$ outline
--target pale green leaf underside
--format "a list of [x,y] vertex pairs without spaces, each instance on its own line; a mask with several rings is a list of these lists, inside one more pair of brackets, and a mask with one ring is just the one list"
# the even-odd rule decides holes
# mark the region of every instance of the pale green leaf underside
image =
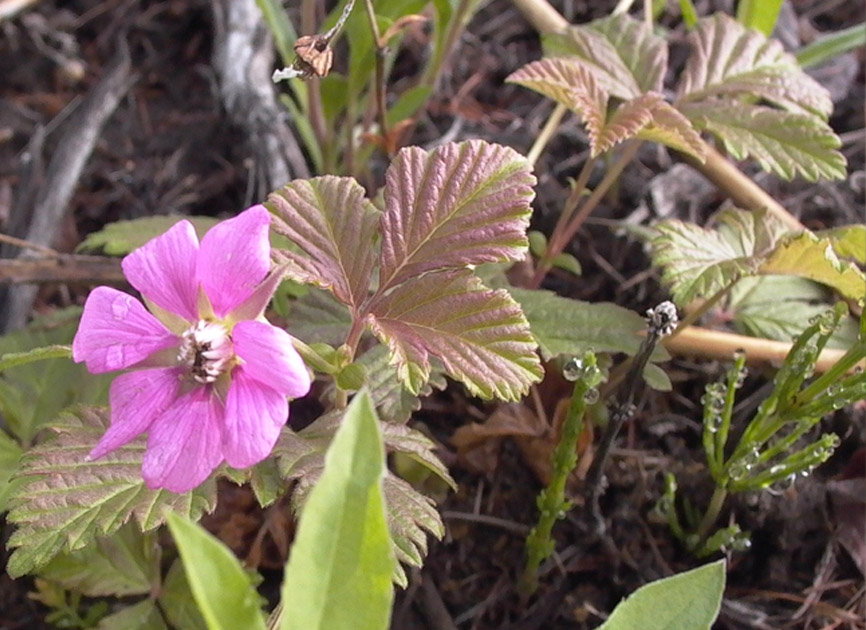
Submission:
[[491,262],[508,262],[522,259],[528,248],[526,236],[535,179],[525,158],[512,149],[478,140],[450,143],[428,152],[416,147],[401,150],[388,169],[384,191],[385,209],[381,222],[382,241],[380,255],[380,292],[426,272],[460,268]]
[[866,275],[853,264],[839,260],[829,239],[823,239],[813,234],[806,232],[797,236],[784,240],[773,252],[760,268],[760,273],[767,274],[795,275],[821,283],[837,291],[840,295],[853,300],[862,299],[866,294]]
[[297,281],[318,286],[330,290],[340,302],[356,308],[367,298],[372,270],[375,262],[375,241],[379,218],[379,213],[365,197],[365,190],[352,178],[325,176],[307,180],[295,180],[269,196],[267,205],[275,216],[272,220],[273,229],[293,242],[302,252],[281,249],[274,251],[277,259],[289,265],[288,275]]
[[635,19],[626,13],[622,13],[595,20],[587,25],[600,33],[611,43],[630,72],[642,92],[661,91],[668,60],[667,41],[653,32],[643,20]]
[[195,229],[197,236],[201,239],[208,230],[221,221],[210,217],[187,217],[175,215],[167,216],[150,216],[131,220],[119,221],[108,224],[98,231],[90,234],[77,246],[76,251],[102,251],[109,256],[121,256],[127,254],[140,247],[152,239],[164,233],[181,220],[188,220]]
[[283,613],[280,626],[281,630],[329,630],[335,628],[356,628],[360,630],[386,630],[394,593],[391,579],[394,565],[386,520],[382,482],[385,472],[384,451],[376,414],[369,395],[363,390],[352,400],[325,458],[325,468],[311,492],[302,511],[298,530],[287,567],[282,592]]
[[688,37],[693,49],[684,70],[679,88],[679,103],[706,102],[718,97],[733,99],[746,95],[761,98],[791,112],[812,115],[826,119],[832,110],[832,102],[828,91],[801,70],[793,55],[785,52],[780,42],[767,39],[763,34],[747,28],[725,14],[718,13],[713,16],[702,19]]
[[179,551],[190,588],[209,630],[234,630],[240,628],[252,630],[265,630],[264,618],[259,605],[259,599],[250,578],[232,551],[224,544],[199,525],[187,518],[175,513],[168,513],[168,525]]
[[446,374],[463,383],[472,394],[488,399],[519,400],[527,391],[531,384],[540,380],[543,374],[528,325],[520,308],[505,291],[489,290],[467,270],[426,275],[405,286],[398,287],[373,307],[372,327],[375,334],[390,347],[392,360],[397,365],[399,377],[411,392],[417,393],[428,380],[431,372],[431,356],[440,359]]
[[168,511],[174,511],[196,519],[216,505],[215,483],[210,480],[192,492],[180,495],[163,490],[149,490],[141,477],[141,464],[146,442],[142,437],[96,461],[86,461],[86,457],[109,425],[108,410],[101,408],[80,408],[72,412],[61,415],[51,427],[56,437],[31,448],[23,457],[19,477],[25,481],[10,501],[9,522],[18,525],[7,545],[14,549],[7,568],[9,574],[16,577],[37,569],[62,551],[75,551],[91,543],[96,536],[112,534],[132,517],[143,531],[151,530],[164,523]]
[[686,572],[652,582],[638,589],[616,607],[608,619],[598,630],[678,630],[709,630],[719,612],[725,584],[725,561],[721,560]]
[[765,171],[773,172],[788,180],[799,175],[810,181],[815,181],[821,178],[834,179],[845,178],[847,160],[837,149],[842,143],[828,125],[816,117],[777,110],[768,107],[743,103],[732,103],[718,100],[695,104],[682,105],[680,109],[697,128],[708,131],[720,139],[729,153],[736,159],[754,158]]

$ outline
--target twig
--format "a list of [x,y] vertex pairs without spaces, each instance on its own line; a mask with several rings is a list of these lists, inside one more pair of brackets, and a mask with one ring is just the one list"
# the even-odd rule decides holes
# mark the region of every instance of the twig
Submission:
[[68,282],[75,283],[122,283],[126,281],[121,268],[119,259],[105,257],[58,254],[50,258],[28,259],[0,259],[0,284]]

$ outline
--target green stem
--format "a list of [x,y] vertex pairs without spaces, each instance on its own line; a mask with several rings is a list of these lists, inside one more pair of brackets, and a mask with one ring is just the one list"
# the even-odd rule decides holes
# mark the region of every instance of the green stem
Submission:
[[379,123],[379,132],[384,141],[386,147],[388,144],[388,133],[386,111],[386,89],[384,71],[384,63],[386,51],[386,42],[382,42],[382,37],[377,22],[372,0],[365,0],[365,7],[376,48],[375,55],[375,84],[374,89],[377,105],[377,111]]
[[0,371],[38,361],[56,358],[72,358],[72,350],[71,346],[61,345],[54,345],[37,348],[29,351],[16,353],[8,353],[0,355]]
[[553,136],[561,121],[568,109],[564,104],[557,104],[555,108],[551,113],[547,121],[532,146],[526,157],[531,166],[534,166],[547,144]]
[[699,539],[698,548],[705,542],[711,529],[714,525],[718,518],[727,496],[727,490],[723,487],[717,486],[712,496],[709,504],[702,520],[698,528],[697,533]]

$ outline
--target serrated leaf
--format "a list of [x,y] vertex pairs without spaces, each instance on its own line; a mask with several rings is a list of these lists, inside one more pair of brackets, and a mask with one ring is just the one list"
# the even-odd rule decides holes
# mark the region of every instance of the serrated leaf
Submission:
[[327,289],[339,300],[356,310],[367,297],[375,256],[374,249],[379,213],[365,197],[365,190],[352,178],[325,176],[307,180],[295,180],[269,196],[267,205],[277,218],[272,223],[273,229],[293,242],[303,253],[278,248],[274,253],[277,259],[289,265],[287,274],[295,280]]
[[[96,627],[96,630],[168,630],[164,620],[153,599],[145,599],[103,618]],[[183,627],[187,630],[192,630],[191,628]]]
[[866,264],[866,225],[850,225],[819,231],[815,233],[818,237],[829,239],[834,250],[839,257],[852,259],[862,264]]
[[697,297],[709,297],[742,277],[756,273],[765,256],[769,255],[787,228],[777,219],[763,211],[754,212],[732,209],[718,213],[719,230],[706,230],[694,224],[676,220],[662,221],[655,226],[656,236],[651,242],[653,264],[663,268],[661,282],[670,289],[674,302],[682,307]]
[[24,483],[11,499],[7,521],[18,526],[6,545],[13,550],[7,568],[9,574],[16,578],[39,568],[62,551],[74,551],[85,547],[97,537],[111,535],[132,518],[144,532],[164,524],[167,512],[174,511],[196,518],[214,509],[216,502],[216,483],[211,479],[192,492],[179,495],[163,490],[149,490],[141,477],[141,464],[147,438],[141,437],[96,461],[85,461],[87,456],[109,425],[108,409],[83,407],[63,414],[53,423],[51,430],[55,437],[30,449],[22,458],[17,476]]
[[167,516],[168,526],[177,545],[190,588],[209,630],[233,630],[240,628],[251,630],[265,630],[264,618],[255,588],[240,562],[227,546],[189,518],[170,511]]
[[614,97],[627,100],[651,90],[661,90],[663,77],[667,64],[667,46],[663,39],[655,35],[644,23],[624,14],[620,14],[594,21],[586,25],[571,26],[561,33],[546,35],[543,40],[546,56],[574,56],[589,65],[601,87]]
[[170,215],[168,216],[150,216],[129,220],[119,221],[108,224],[98,231],[90,234],[77,246],[76,251],[101,251],[110,256],[120,256],[125,255],[140,247],[152,239],[164,233],[181,220],[187,220],[192,224],[200,240],[209,229],[220,222],[218,219],[209,217],[194,217]]
[[798,174],[810,181],[816,181],[821,178],[840,179],[845,177],[847,160],[837,149],[841,145],[841,141],[827,124],[813,116],[780,111],[764,106],[716,100],[697,104],[683,104],[679,109],[690,119],[697,128],[708,131],[721,139],[727,151],[736,159],[754,158],[766,170],[789,180]]
[[178,558],[172,563],[160,590],[158,600],[160,608],[173,628],[188,630],[207,630],[206,623],[196,604],[180,558]]
[[835,252],[829,239],[821,238],[809,232],[805,232],[799,235],[783,240],[760,267],[760,273],[765,274],[795,275],[818,282],[834,289],[841,295],[852,300],[862,299],[866,294],[866,275],[852,263],[840,261]]
[[384,451],[376,415],[369,394],[362,390],[351,402],[325,458],[325,468],[304,506],[282,587],[283,612],[280,625],[281,630],[309,630],[337,628],[357,628],[361,630],[383,630],[387,627],[393,599],[392,576],[394,565],[386,520],[382,482],[385,472]]
[[367,367],[367,376],[366,385],[379,415],[384,421],[401,424],[407,423],[413,412],[420,408],[420,398],[431,394],[433,389],[444,390],[447,384],[442,372],[434,367],[430,379],[417,396],[412,395],[403,385],[399,379],[395,367],[390,363],[388,349],[383,344],[378,344],[360,356],[358,362]]
[[[600,353],[622,353],[633,356],[638,352],[642,338],[639,333],[646,330],[646,323],[643,317],[633,311],[611,303],[589,303],[562,297],[548,291],[509,288],[512,297],[520,303],[529,322],[531,331],[539,346],[542,357],[547,361],[560,355],[573,355],[580,356],[589,351]],[[666,391],[670,389],[670,381],[661,369],[650,363],[644,371],[644,377],[653,388]],[[651,357],[653,361],[663,361],[669,359],[667,351],[659,344]]]
[[446,530],[433,501],[413,488],[409,483],[388,472],[384,480],[383,487],[386,503],[388,524],[392,539],[394,552],[399,562],[396,566],[395,581],[404,588],[408,582],[402,564],[420,568],[428,550],[427,537],[428,533],[441,540]]
[[435,356],[442,362],[445,373],[463,383],[472,394],[488,399],[517,400],[528,391],[529,385],[540,380],[543,374],[528,325],[518,304],[504,290],[490,291],[470,271],[454,271],[425,275],[411,283],[401,285],[377,302],[372,308],[372,330],[391,349],[391,359],[397,366],[400,379],[412,393],[418,393],[429,379],[431,370],[430,357]]
[[[107,392],[114,375],[91,375],[83,364],[76,364],[64,358],[41,361],[7,369],[0,375],[0,414],[5,420],[10,431],[23,445],[29,445],[43,425],[54,419],[62,409],[79,403],[94,404],[107,404]],[[36,348],[71,343],[78,326],[81,309],[75,307],[56,311],[33,322],[25,329],[0,337],[0,354],[28,352]]]
[[659,99],[652,107],[652,119],[649,125],[640,130],[636,137],[640,139],[660,143],[679,151],[692,155],[701,162],[705,161],[706,153],[706,146],[689,120],[676,109],[664,100]]
[[135,524],[128,523],[110,536],[98,538],[94,544],[74,552],[57,556],[39,571],[40,577],[51,580],[66,589],[75,591],[89,597],[114,596],[118,597],[149,593],[155,584],[159,583],[159,548],[152,536],[143,534]]
[[721,560],[689,571],[655,581],[641,587],[616,607],[608,619],[598,630],[630,630],[634,628],[645,630],[668,630],[674,628],[686,630],[709,630],[719,612],[725,584],[725,561]]
[[[804,278],[780,275],[745,278],[736,283],[730,293],[728,310],[733,312],[733,325],[738,331],[752,336],[788,342],[800,335],[813,319],[827,312],[830,292],[819,284]],[[856,320],[850,316],[841,320],[840,325],[826,345],[831,348],[848,349],[857,342],[859,328]]]
[[522,259],[528,247],[526,236],[535,181],[527,161],[513,149],[477,140],[457,144],[449,143],[429,152],[413,147],[401,150],[388,169],[384,191],[385,211],[381,219],[382,241],[380,257],[380,292],[429,271],[463,267],[489,262],[502,262]]
[[435,443],[420,432],[405,425],[390,423],[382,423],[382,430],[384,442],[390,451],[397,451],[407,455],[433,472],[448,484],[453,490],[457,491],[457,486],[443,462],[432,452],[436,447]]
[[693,49],[682,75],[678,93],[680,103],[707,103],[718,97],[734,99],[744,96],[758,97],[794,113],[809,114],[826,119],[832,111],[832,103],[829,92],[801,69],[793,55],[785,52],[780,42],[768,39],[757,31],[749,29],[725,14],[718,13],[713,16],[701,19],[696,27],[687,37]]
[[540,93],[565,106],[580,116],[587,129],[591,141],[598,138],[604,127],[607,114],[608,94],[600,88],[588,66],[573,58],[560,57],[544,59],[527,64],[509,76],[505,81],[518,84]]
[[337,347],[344,343],[352,323],[351,315],[346,306],[335,299],[332,294],[326,291],[312,289],[305,295],[292,302],[288,317],[287,330],[290,334],[310,344],[317,343],[324,343]]

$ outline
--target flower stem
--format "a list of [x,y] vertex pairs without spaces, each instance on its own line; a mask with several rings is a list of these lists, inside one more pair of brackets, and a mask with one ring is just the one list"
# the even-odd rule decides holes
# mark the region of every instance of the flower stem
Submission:
[[556,105],[538,136],[537,137],[526,157],[531,166],[534,166],[546,146],[554,134],[562,119],[568,110],[566,106],[560,103]]
[[727,490],[723,487],[717,486],[715,489],[703,518],[698,528],[697,533],[699,540],[698,547],[704,543],[711,529],[718,518],[727,496]]

